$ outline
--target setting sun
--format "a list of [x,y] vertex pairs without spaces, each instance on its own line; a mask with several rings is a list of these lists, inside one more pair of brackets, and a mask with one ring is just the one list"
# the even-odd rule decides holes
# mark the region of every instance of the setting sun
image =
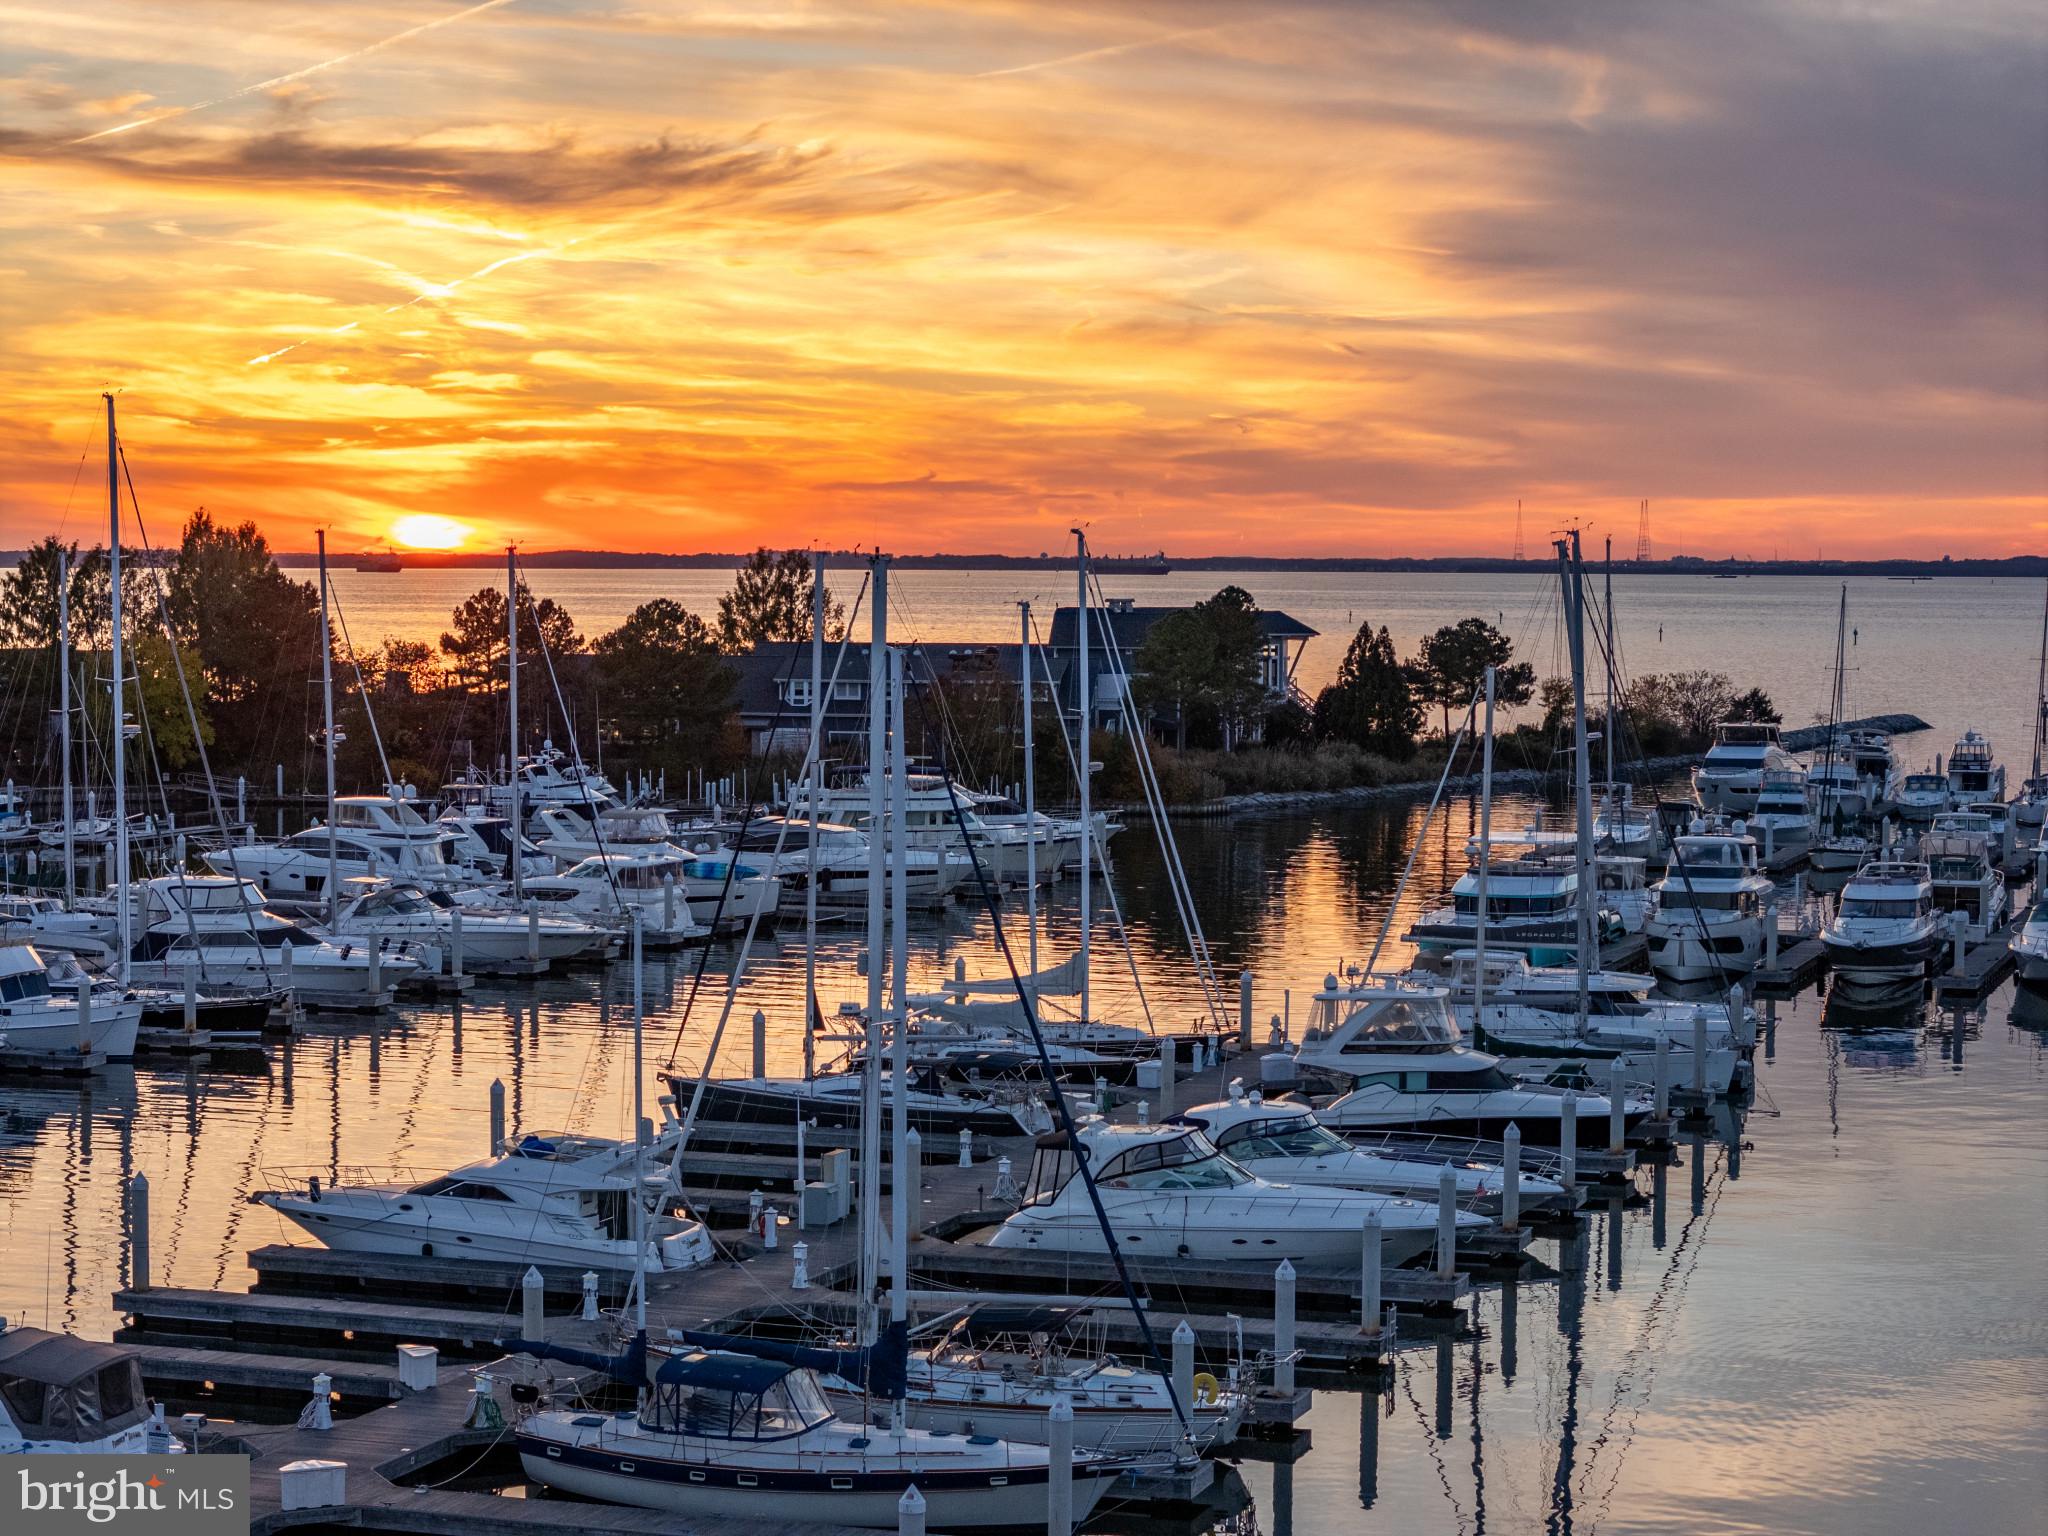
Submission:
[[434,514],[415,514],[399,518],[391,526],[391,536],[394,542],[404,547],[419,550],[453,550],[462,547],[471,531],[470,525],[448,517]]

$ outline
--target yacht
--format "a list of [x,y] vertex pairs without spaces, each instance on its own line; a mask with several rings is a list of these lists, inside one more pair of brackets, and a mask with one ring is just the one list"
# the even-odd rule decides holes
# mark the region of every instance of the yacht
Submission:
[[702,1223],[662,1203],[665,1170],[652,1173],[638,1183],[646,1248],[636,1248],[633,1211],[639,1150],[633,1142],[571,1134],[535,1133],[511,1142],[496,1156],[429,1179],[323,1185],[317,1173],[296,1182],[295,1187],[257,1192],[250,1200],[278,1212],[330,1249],[343,1252],[434,1256],[486,1263],[547,1264],[606,1272],[693,1269],[713,1259],[714,1247]]
[[689,876],[683,859],[674,854],[612,854],[586,858],[568,870],[523,882],[526,896],[541,903],[543,911],[557,911],[614,925],[629,925],[637,912],[645,944],[662,947],[700,943],[710,938],[713,931],[702,903],[693,912],[688,895]]
[[[701,840],[712,840],[781,883],[783,901],[802,906],[813,867],[811,829],[807,818],[755,817],[743,827],[733,823],[685,829],[693,847]],[[817,829],[815,866],[818,883],[817,905],[824,908],[865,906],[871,851],[866,833],[854,827],[821,819]],[[904,863],[907,902],[918,907],[942,907],[952,892],[974,877],[970,860],[939,850],[911,848],[891,857]]]
[[681,834],[671,828],[666,812],[651,806],[619,806],[600,811],[593,820],[581,808],[564,804],[544,804],[536,807],[529,821],[529,833],[537,847],[565,869],[587,858],[609,853],[685,855]]
[[[1403,1157],[1352,1143],[1322,1124],[1312,1106],[1292,1099],[1266,1100],[1257,1089],[1247,1095],[1233,1082],[1229,1100],[1201,1105],[1169,1118],[1169,1123],[1190,1125],[1201,1130],[1232,1160],[1261,1179],[1294,1185],[1352,1188],[1428,1201],[1437,1199],[1444,1161]],[[1504,1195],[1506,1171],[1498,1164],[1471,1159],[1452,1164],[1461,1208],[1497,1210]],[[1519,1173],[1520,1200],[1527,1207],[1566,1201],[1563,1185],[1525,1170]]]
[[[1073,1442],[1077,1447],[1157,1457],[1187,1450],[1198,1453],[1235,1439],[1249,1399],[1243,1387],[1197,1376],[1193,1403],[1180,1404],[1188,1423],[1177,1414],[1169,1377],[1125,1363],[1087,1344],[1082,1334],[1090,1308],[1079,1306],[981,1304],[953,1319],[933,1344],[912,1350],[907,1358],[906,1424],[914,1429],[1043,1444],[1047,1413],[1054,1400],[1064,1399],[1073,1411]],[[823,1378],[829,1401],[842,1417],[858,1421],[866,1413],[885,1420],[889,1404],[864,1395],[841,1378]]]
[[1661,861],[1667,848],[1665,828],[1655,806],[1639,807],[1633,802],[1634,785],[1625,782],[1593,785],[1594,809],[1593,834],[1597,846],[1617,854],[1653,863]]
[[[1220,1152],[1201,1131],[1187,1125],[1118,1125],[1090,1116],[1076,1127],[1109,1226],[1119,1249],[1133,1256],[1196,1261],[1357,1261],[1362,1224],[1370,1214],[1380,1218],[1386,1262],[1398,1265],[1429,1250],[1436,1240],[1437,1204],[1347,1188],[1277,1184],[1254,1176]],[[988,1239],[988,1246],[1070,1254],[1104,1253],[1105,1237],[1066,1131],[1039,1137],[1024,1202]],[[1460,1227],[1486,1226],[1482,1216],[1459,1214]]]
[[1835,755],[1818,760],[1807,770],[1808,792],[1820,827],[1824,829],[1844,829],[1872,814],[1871,785],[1859,772],[1844,750],[1838,746]]
[[1722,722],[1717,728],[1716,741],[1693,776],[1694,789],[1702,806],[1708,810],[1743,815],[1754,809],[1765,774],[1797,770],[1796,760],[1783,748],[1778,724],[1764,722]]
[[[517,767],[519,801],[522,815],[529,816],[545,805],[565,805],[575,809],[601,811],[619,802],[620,794],[601,774],[573,761],[546,739],[538,753],[520,757]],[[463,782],[471,786],[483,785],[490,805],[501,814],[509,814],[512,800],[512,783],[501,780],[485,781],[472,770]]]
[[[1317,1107],[1319,1121],[1342,1134],[1414,1127],[1438,1133],[1496,1140],[1514,1123],[1530,1146],[1559,1144],[1564,1091],[1510,1077],[1497,1056],[1469,1049],[1449,1011],[1444,989],[1395,980],[1354,979],[1341,987],[1333,974],[1314,997],[1307,1031],[1297,1057],[1297,1069],[1334,1083],[1339,1091]],[[1581,1094],[1576,1099],[1581,1144],[1605,1144],[1609,1104],[1599,1095]],[[1630,1126],[1642,1120],[1652,1107],[1648,1099],[1631,1100],[1623,1107]]]
[[1853,875],[1842,891],[1835,913],[1823,931],[1822,942],[1835,975],[1853,984],[1885,983],[1900,978],[1921,978],[1940,953],[1946,938],[1935,911],[1929,865],[1909,859],[1877,859],[1866,864]]
[[1985,832],[1994,864],[2004,869],[2020,851],[2015,806],[2004,801],[1985,801],[1960,804],[1953,813],[1937,819],[1933,830],[1941,830],[1952,821],[1968,817],[1967,830]]
[[342,911],[326,931],[337,942],[375,939],[397,947],[431,973],[440,974],[451,970],[454,915],[461,912],[464,967],[483,970],[533,959],[545,964],[585,956],[609,937],[603,930],[555,911],[539,914],[536,923],[521,911],[460,906],[446,892],[428,891],[408,881],[362,877],[345,881]]
[[[930,1530],[953,1532],[992,1529],[1044,1530],[1047,1522],[1049,1455],[1045,1446],[919,1429],[884,1432],[836,1417],[816,1371],[780,1361],[718,1350],[691,1350],[662,1356],[637,1410],[544,1409],[520,1420],[516,1443],[527,1477],[549,1488],[702,1521],[726,1518],[896,1531],[899,1499],[913,1483],[926,1502]],[[1074,1516],[1083,1521],[1127,1463],[1077,1449],[1072,1478]]]
[[1846,737],[1847,755],[1863,788],[1866,813],[1874,817],[1883,816],[1891,810],[1898,790],[1898,766],[1889,733],[1871,727],[1848,730]]
[[2044,820],[2048,820],[2048,774],[2039,774],[2025,780],[2013,804],[2013,817],[2018,826],[2032,831],[2036,840],[2041,838]]
[[[471,866],[489,876],[509,881],[513,875],[507,863],[515,842],[509,819],[491,809],[489,784],[470,778],[444,784],[442,804],[435,823],[453,839],[448,851],[454,861]],[[526,836],[517,837],[520,873],[527,878],[554,873],[558,865]]]
[[1970,728],[1955,744],[1949,760],[1947,776],[1952,802],[1958,805],[1976,801],[2004,801],[2006,786],[2005,768],[1994,761],[1991,745],[1980,732]]
[[[13,1049],[41,1053],[85,1051],[115,1060],[130,1060],[135,1053],[144,1004],[117,986],[103,992],[94,988],[87,1015],[81,1027],[78,984],[68,994],[53,991],[47,963],[34,947],[24,943],[0,944],[0,1042]],[[79,984],[91,988],[91,981],[80,974]]]
[[[1489,945],[1527,950],[1542,964],[1553,964],[1575,956],[1578,945],[1578,879],[1575,842],[1571,834],[1531,828],[1520,834],[1494,834],[1485,851],[1476,837],[1467,842],[1468,869],[1455,881],[1449,904],[1423,913],[1405,937],[1427,953],[1472,947],[1476,933],[1478,909],[1478,863],[1483,851],[1487,853],[1487,937]],[[1603,898],[1597,935],[1603,942],[1627,932],[1623,916],[1608,906]],[[1642,860],[1632,862],[1641,888]]]
[[1920,838],[1919,854],[1929,867],[1933,904],[1938,914],[1964,913],[1964,933],[1971,942],[1982,941],[2003,924],[2007,915],[2008,889],[1991,844],[1991,832],[1985,818],[1956,813],[1936,819],[1935,827]]
[[1895,809],[1901,821],[1910,824],[1925,824],[1954,808],[1954,798],[1948,777],[1940,773],[1919,773],[1905,775],[1896,794]]
[[2015,957],[2019,979],[2023,982],[2038,985],[2048,982],[2048,896],[2044,896],[2037,881],[2037,898],[2029,912],[2025,924],[2011,935],[2009,943]]
[[1766,865],[1775,867],[1780,859],[1803,857],[1815,838],[1815,818],[1809,794],[1809,776],[1803,769],[1764,773],[1753,812],[1745,818],[1750,834],[1758,843]]
[[[1029,811],[1015,799],[1005,795],[977,793],[970,797],[976,817],[988,827],[1014,832],[1038,843],[1031,860],[1040,882],[1046,884],[1078,862],[1083,825],[1077,820],[1056,818],[1045,813]],[[1110,837],[1123,829],[1102,812],[1095,812],[1091,818],[1095,824],[1094,848],[1098,854],[1107,847]]]
[[1656,906],[1646,926],[1651,964],[1659,976],[1682,981],[1732,978],[1754,969],[1764,949],[1766,916],[1765,901],[1774,886],[1760,870],[1757,849],[1743,822],[1724,823],[1695,820],[1690,831],[1675,838],[1668,872],[1655,888]]
[[[1049,856],[1046,832],[1020,823],[990,824],[978,815],[975,795],[935,774],[915,773],[907,775],[907,799],[903,810],[904,846],[966,858],[971,848],[989,879],[1012,885],[1026,880],[1028,865]],[[863,772],[815,792],[820,818],[866,830],[871,802],[867,777]],[[787,815],[792,819],[807,819],[813,795],[812,785],[801,781],[790,788]],[[1026,851],[1034,842],[1040,846],[1035,854]]]
[[421,816],[413,803],[396,795],[339,797],[335,800],[333,829],[320,822],[275,844],[231,845],[202,855],[214,873],[254,880],[281,902],[326,902],[331,841],[334,855],[333,869],[339,878],[389,875],[435,889],[461,889],[482,884],[484,872],[451,856],[455,839],[446,828]]
[[[139,1358],[133,1349],[25,1326],[10,1327],[0,1318],[0,1455],[161,1455],[181,1453],[184,1448],[167,1432],[162,1409],[147,1397]],[[51,1516],[40,1523],[68,1523],[65,1516]],[[34,1517],[23,1517],[23,1528],[38,1523]]]
[[[680,1107],[697,1097],[697,1126],[792,1125],[801,1120],[819,1127],[850,1130],[860,1124],[863,1083],[860,1073],[821,1073],[813,1077],[703,1078],[701,1097],[697,1093],[699,1079],[693,1074],[667,1071],[661,1074]],[[1013,1137],[1030,1134],[1039,1126],[1028,1125],[1018,1112],[1031,1106],[999,1103],[986,1096],[949,1092],[929,1083],[908,1089],[909,1124],[926,1140],[972,1131],[976,1137]],[[880,1087],[884,1114],[890,1113],[894,1103],[894,1084],[885,1072]]]

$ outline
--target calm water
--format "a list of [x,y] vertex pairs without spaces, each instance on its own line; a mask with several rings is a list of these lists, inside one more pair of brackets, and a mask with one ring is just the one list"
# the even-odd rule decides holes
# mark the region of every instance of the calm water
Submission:
[[[1313,1447],[1292,1466],[1242,1463],[1247,1529],[1269,1536],[1334,1532],[1997,1532],[2038,1530],[2048,1479],[2048,1295],[2048,1166],[2046,1001],[2006,988],[1961,1020],[1928,1007],[1852,1032],[1826,1028],[1818,995],[1779,1005],[1755,1109],[1660,1176],[1643,1171],[1625,1209],[1600,1209],[1574,1244],[1539,1243],[1537,1277],[1484,1292],[1455,1336],[1406,1351],[1384,1397],[1321,1390],[1309,1420]],[[263,1074],[109,1071],[84,1088],[0,1088],[0,1303],[11,1317],[105,1335],[125,1253],[118,1189],[138,1169],[153,1183],[155,1264],[165,1284],[245,1287],[244,1251],[293,1234],[243,1197],[285,1169],[448,1168],[485,1151],[488,1083],[503,1078],[514,1124],[619,1133],[629,1121],[631,1048],[628,977],[614,969],[366,1022],[317,1027]],[[1370,947],[1421,812],[1411,809],[1188,825],[1178,830],[1219,967],[1254,969],[1261,1017]],[[1185,1021],[1201,1011],[1148,833],[1121,838],[1117,886],[1154,1016]],[[702,1057],[732,956],[714,950],[696,1006],[685,1011],[696,959],[650,965],[649,1062]],[[769,1012],[775,1066],[797,1064],[803,953],[794,940],[756,956],[735,1018],[733,1070],[743,1070],[752,1008]],[[965,911],[916,923],[917,973],[933,978],[964,954],[971,974],[996,972],[988,917]],[[1425,843],[1403,919],[1440,887],[1471,810],[1463,805]],[[827,1004],[861,995],[852,931],[820,937]],[[1104,1012],[1139,1016],[1130,970],[1113,941],[1097,951]],[[1074,923],[1072,884],[1055,893],[1048,956],[1066,954]]]
[[[1863,579],[1850,582],[1849,702],[1852,715],[1912,710],[1936,729],[1901,744],[1909,767],[1943,752],[1967,725],[1985,731],[2010,759],[2023,760],[2030,740],[2043,593],[2038,582],[1984,578],[1909,582]],[[1695,578],[1654,576],[1616,579],[1617,644],[1628,676],[1706,668],[1770,691],[1790,725],[1827,717],[1840,582],[1824,578]],[[1553,577],[1199,571],[1108,578],[1107,591],[1149,605],[1190,604],[1235,581],[1265,607],[1283,609],[1320,631],[1301,661],[1297,679],[1312,693],[1331,680],[1360,621],[1387,626],[1404,656],[1424,634],[1466,615],[1480,614],[1499,624],[1541,675],[1568,673]],[[1017,637],[1017,601],[1030,600],[1042,634],[1054,606],[1074,601],[1073,577],[1056,572],[902,571],[891,581],[893,633],[918,641],[1011,641]],[[389,636],[436,641],[457,602],[493,580],[488,571],[411,570],[383,575],[336,570],[332,581],[356,644],[368,648]],[[731,579],[717,570],[532,570],[527,576],[534,591],[563,603],[590,639],[614,626],[642,601],[666,595],[709,617]],[[840,573],[829,581],[835,594],[850,603],[860,574]]]

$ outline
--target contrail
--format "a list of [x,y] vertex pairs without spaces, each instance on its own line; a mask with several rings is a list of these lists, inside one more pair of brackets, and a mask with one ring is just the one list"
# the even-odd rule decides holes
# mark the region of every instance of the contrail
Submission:
[[69,141],[73,146],[200,111],[299,80],[370,55],[423,34],[509,4],[513,0],[481,0],[462,10],[418,25],[349,53],[238,89],[225,95],[195,104],[173,108]]
[[[582,236],[566,242],[560,247],[522,251],[491,262],[471,273],[444,283],[432,284],[411,299],[390,306],[379,312],[377,319],[398,313],[431,298],[446,297],[466,284],[489,275],[503,268],[535,259],[551,257],[580,242]],[[301,341],[249,359],[244,366],[263,365],[324,337],[345,335],[359,329],[363,322],[353,321]],[[508,0],[493,0],[493,3],[508,3]]]
[[1162,46],[1243,26],[1243,20],[1200,27],[1114,45],[1110,45],[1053,59],[1001,69],[978,72],[972,78],[992,78],[1024,74],[1121,55],[1133,51]]

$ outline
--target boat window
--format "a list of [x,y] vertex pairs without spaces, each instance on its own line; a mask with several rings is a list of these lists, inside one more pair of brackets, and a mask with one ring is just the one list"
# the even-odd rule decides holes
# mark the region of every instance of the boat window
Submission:
[[1914,898],[1877,898],[1845,897],[1842,903],[1841,916],[1846,919],[1865,918],[1909,919],[1920,913],[1922,904]]
[[1216,1139],[1218,1146],[1239,1162],[1262,1158],[1315,1156],[1349,1152],[1349,1144],[1326,1127],[1302,1117],[1291,1117],[1287,1119],[1245,1123],[1222,1133]]
[[[1426,1074],[1426,1090],[1433,1092],[1479,1093],[1510,1090],[1516,1087],[1515,1082],[1498,1066],[1489,1065],[1476,1069],[1452,1072],[1433,1072]],[[1422,1074],[1407,1074],[1414,1077]]]
[[138,1406],[135,1391],[135,1369],[133,1363],[126,1359],[101,1368],[98,1375],[100,1413],[103,1420],[113,1420],[131,1412]]
[[0,1402],[4,1402],[10,1416],[18,1427],[31,1427],[40,1425],[43,1421],[45,1386],[43,1382],[25,1377],[0,1375]]
[[1213,1144],[1198,1132],[1143,1144],[1113,1157],[1098,1176],[1098,1182],[1134,1189],[1185,1189],[1226,1187],[1248,1181],[1250,1176],[1218,1152]]
[[800,1370],[792,1372],[761,1396],[758,1412],[758,1433],[766,1437],[796,1433],[833,1417],[833,1413],[816,1379],[810,1372]]

